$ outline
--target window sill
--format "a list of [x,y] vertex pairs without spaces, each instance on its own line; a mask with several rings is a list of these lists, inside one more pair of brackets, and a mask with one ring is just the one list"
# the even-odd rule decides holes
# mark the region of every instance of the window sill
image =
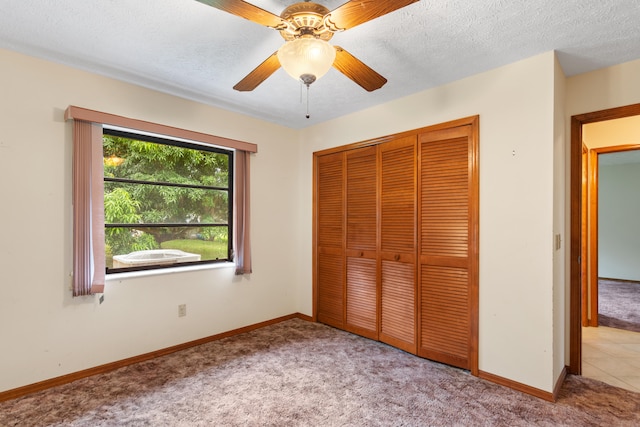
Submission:
[[223,262],[225,263],[206,264],[202,265],[186,266],[171,268],[167,268],[152,270],[107,274],[105,278],[106,282],[115,281],[125,279],[160,275],[177,274],[195,271],[220,269],[223,268],[231,268],[236,266],[234,262]]

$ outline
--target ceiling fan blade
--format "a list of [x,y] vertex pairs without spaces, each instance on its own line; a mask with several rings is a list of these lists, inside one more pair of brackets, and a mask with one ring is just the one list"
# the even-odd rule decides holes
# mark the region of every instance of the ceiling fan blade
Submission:
[[286,22],[278,16],[251,4],[241,0],[197,0],[199,2],[254,22],[265,26],[277,29],[282,29],[286,28]]
[[346,76],[369,92],[376,90],[382,87],[387,81],[386,79],[375,71],[346,51],[342,47],[335,46],[336,52],[336,57],[333,66],[335,68]]
[[329,13],[326,24],[332,31],[338,31],[345,30],[374,19],[419,1],[420,0],[352,0],[339,7]]
[[275,52],[233,87],[236,91],[251,91],[253,90],[276,71],[280,68],[280,63],[277,56],[277,52]]

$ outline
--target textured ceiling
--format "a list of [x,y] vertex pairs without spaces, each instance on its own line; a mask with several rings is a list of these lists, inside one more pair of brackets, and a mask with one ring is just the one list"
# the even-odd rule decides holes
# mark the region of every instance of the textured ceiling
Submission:
[[[51,60],[294,128],[301,128],[555,49],[565,74],[569,76],[640,58],[640,1],[634,0],[424,0],[334,36],[330,43],[341,46],[388,79],[384,88],[368,93],[334,69],[311,86],[310,97],[311,118],[306,120],[300,85],[280,69],[252,92],[236,92],[231,87],[279,48],[283,41],[278,32],[218,10],[194,0],[2,0],[0,18],[0,47]],[[277,15],[294,1],[280,0],[250,0],[254,4]],[[317,0],[332,11],[347,0]]]

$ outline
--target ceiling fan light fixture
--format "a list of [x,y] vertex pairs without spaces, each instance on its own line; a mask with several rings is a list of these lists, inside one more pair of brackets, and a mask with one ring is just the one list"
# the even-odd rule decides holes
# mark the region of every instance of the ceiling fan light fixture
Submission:
[[307,86],[325,75],[332,66],[336,56],[336,52],[335,48],[324,40],[313,37],[303,37],[287,42],[278,50],[277,55],[280,64],[285,71],[296,80],[302,80]]

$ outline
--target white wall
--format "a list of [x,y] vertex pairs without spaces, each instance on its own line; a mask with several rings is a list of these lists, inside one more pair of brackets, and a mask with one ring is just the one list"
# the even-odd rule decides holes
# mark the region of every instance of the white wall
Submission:
[[552,237],[554,230],[554,138],[555,57],[553,51],[535,57],[306,129],[301,132],[301,203],[302,215],[300,251],[303,255],[300,276],[300,312],[311,314],[312,152],[324,149],[480,114],[480,284],[479,369],[483,371],[551,392],[555,383],[554,371],[553,286],[554,282]]
[[[0,220],[3,226],[0,249],[0,391],[6,390],[148,352],[296,312],[299,305],[291,285],[297,277],[297,211],[299,204],[297,183],[297,132],[250,118],[8,51],[0,50],[1,75],[0,88]],[[95,297],[71,298],[69,289],[71,265],[71,124],[63,121],[63,111],[73,105],[250,142],[258,143],[258,153],[252,156],[252,208],[254,273],[246,277],[236,277],[231,267],[107,281],[104,303],[100,305]],[[177,318],[177,305],[187,303],[187,317]]]
[[599,166],[599,174],[598,185],[599,189],[598,206],[598,272],[600,277],[628,280],[640,281],[640,228],[638,224],[640,213],[640,164],[636,163],[615,165]]

